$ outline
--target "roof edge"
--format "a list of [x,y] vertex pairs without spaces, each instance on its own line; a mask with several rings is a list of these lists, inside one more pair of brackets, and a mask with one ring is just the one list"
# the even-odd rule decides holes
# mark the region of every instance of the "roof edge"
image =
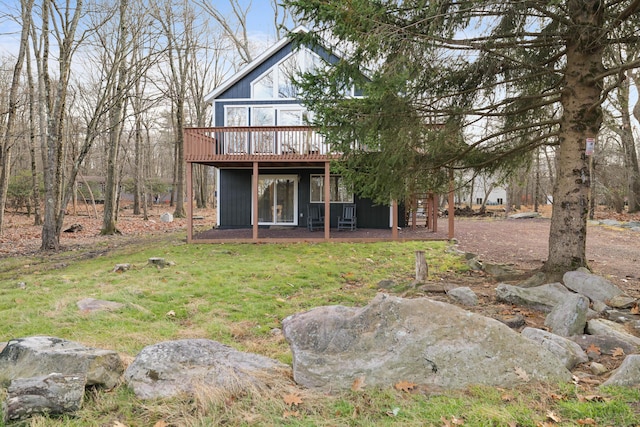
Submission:
[[[288,43],[292,41],[292,37],[285,36],[253,60],[231,76],[231,77],[224,81],[210,93],[204,96],[204,101],[207,103],[213,103],[214,100],[225,91],[244,77],[266,60],[272,55],[283,47]],[[292,33],[308,33],[309,29],[303,25],[300,25],[290,32]]]

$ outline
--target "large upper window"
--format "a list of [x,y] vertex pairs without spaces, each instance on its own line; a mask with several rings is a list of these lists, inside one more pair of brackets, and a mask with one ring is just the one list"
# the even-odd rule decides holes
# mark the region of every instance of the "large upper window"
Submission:
[[[343,177],[338,175],[330,175],[330,202],[341,203],[353,203],[353,193],[349,192],[345,184]],[[315,203],[324,202],[324,175],[311,175],[311,181],[310,202]]]
[[293,81],[299,73],[311,71],[321,66],[322,61],[317,55],[307,49],[303,48],[288,56],[283,60],[252,83],[252,98],[257,99],[289,99],[297,97],[298,93]]

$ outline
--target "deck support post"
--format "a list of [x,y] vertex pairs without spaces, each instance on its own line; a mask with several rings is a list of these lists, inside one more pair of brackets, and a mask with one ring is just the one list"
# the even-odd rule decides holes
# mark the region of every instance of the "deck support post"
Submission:
[[392,239],[397,241],[398,237],[398,205],[397,200],[394,199],[392,202]]
[[329,241],[330,239],[330,224],[331,220],[330,209],[330,161],[325,161],[324,186],[324,240]]
[[448,239],[450,240],[454,238],[454,214],[455,210],[454,205],[454,173],[453,169],[449,169],[449,182],[448,205]]
[[186,166],[186,173],[187,207],[187,243],[191,243],[193,239],[193,184],[192,179],[193,173],[193,162],[187,162]]
[[258,180],[259,166],[258,162],[253,161],[253,165],[252,188],[252,199],[253,197],[252,206],[252,239],[257,242],[258,239],[258,201],[259,203],[258,194]]

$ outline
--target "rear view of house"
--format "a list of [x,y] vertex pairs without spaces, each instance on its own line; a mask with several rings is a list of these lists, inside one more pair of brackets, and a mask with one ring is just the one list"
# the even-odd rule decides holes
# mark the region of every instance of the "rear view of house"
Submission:
[[[321,134],[306,124],[312,112],[307,111],[300,101],[292,79],[300,73],[335,62],[338,58],[325,50],[300,46],[285,37],[209,94],[206,99],[213,107],[215,128],[185,128],[185,159],[187,163],[188,200],[192,199],[191,174],[192,164],[205,164],[216,168],[217,229],[252,229],[252,240],[259,240],[260,229],[306,228],[310,231],[318,230],[317,238],[329,239],[332,228],[337,231],[339,223],[346,224],[344,215],[353,215],[346,232],[361,228],[394,230],[403,225],[404,215],[393,202],[388,206],[374,205],[371,200],[360,198],[347,188],[341,176],[331,173],[330,163],[340,159],[340,153],[334,151]],[[344,96],[356,96],[353,90]],[[193,229],[189,225],[189,239]]]

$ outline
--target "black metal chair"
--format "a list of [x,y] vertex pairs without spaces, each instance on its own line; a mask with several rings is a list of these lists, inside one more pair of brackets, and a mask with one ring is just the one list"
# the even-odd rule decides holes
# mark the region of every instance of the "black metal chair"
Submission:
[[307,207],[307,227],[309,231],[315,231],[324,228],[324,214],[323,209],[320,205],[314,204],[309,204]]
[[338,231],[344,230],[348,230],[352,231],[356,230],[357,221],[356,210],[356,204],[345,204],[343,207],[343,211],[342,216],[338,217]]

